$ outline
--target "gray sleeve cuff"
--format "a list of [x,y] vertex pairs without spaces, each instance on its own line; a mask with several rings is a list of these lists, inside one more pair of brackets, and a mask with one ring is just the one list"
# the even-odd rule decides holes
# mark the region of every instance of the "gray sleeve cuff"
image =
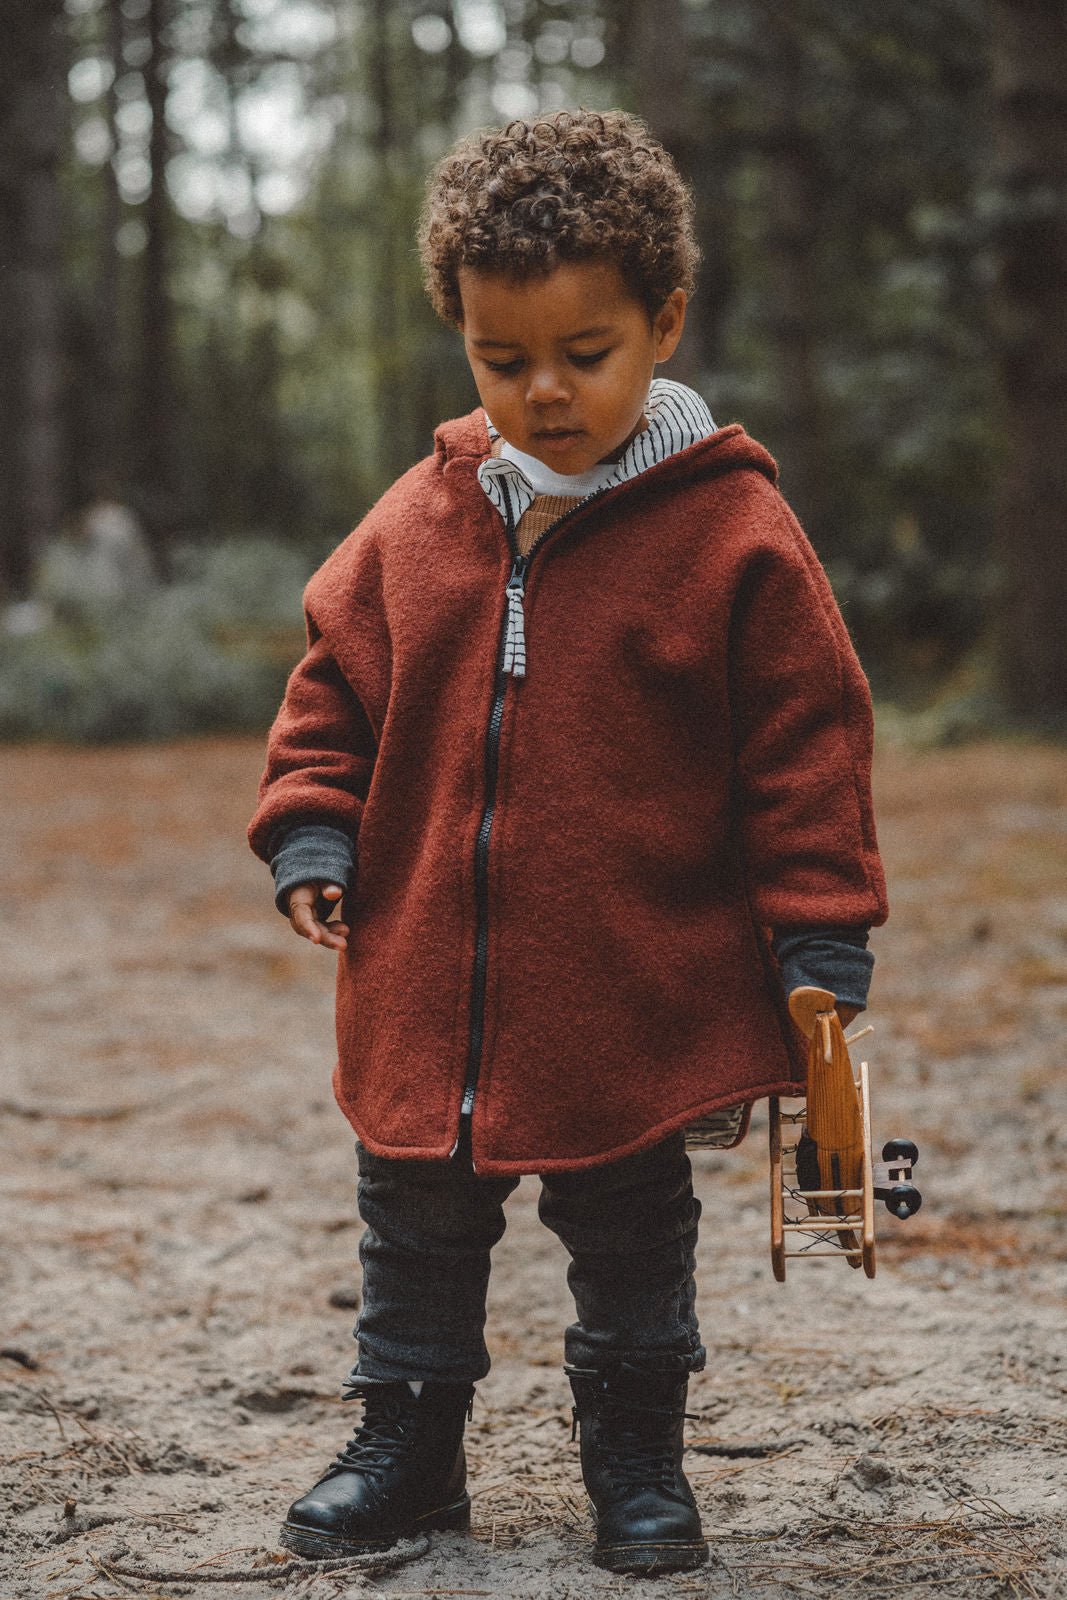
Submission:
[[838,1002],[865,1010],[875,955],[867,948],[869,930],[862,928],[834,927],[821,929],[793,927],[774,931],[772,947],[781,970],[784,988],[787,994],[797,987],[810,986],[827,989],[835,995]]
[[353,840],[347,833],[325,824],[307,824],[293,827],[279,834],[272,842],[271,870],[275,884],[275,902],[282,915],[288,915],[287,896],[298,885],[311,882],[334,883],[348,889],[354,873],[355,853]]

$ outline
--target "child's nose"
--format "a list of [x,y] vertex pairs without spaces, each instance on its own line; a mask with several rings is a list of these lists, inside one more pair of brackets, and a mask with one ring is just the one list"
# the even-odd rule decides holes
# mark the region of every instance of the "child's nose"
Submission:
[[570,397],[570,390],[565,380],[564,374],[556,367],[535,367],[530,373],[527,395],[528,403],[539,406],[568,401]]

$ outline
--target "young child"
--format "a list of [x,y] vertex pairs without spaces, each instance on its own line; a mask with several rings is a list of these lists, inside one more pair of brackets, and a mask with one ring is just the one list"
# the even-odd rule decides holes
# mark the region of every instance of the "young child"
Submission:
[[819,562],[778,492],[773,459],[737,425],[718,428],[695,392],[652,375],[678,345],[696,257],[689,196],[667,154],[633,117],[578,111],[464,140],[433,174],[421,234],[427,285],[438,312],[462,333],[482,407],[438,429],[434,453],[402,476],[312,579],[305,594],[308,645],[274,726],[250,843],[274,871],[277,901],[296,933],[338,954],[336,1098],[358,1134],[363,1301],[347,1394],[363,1399],[365,1420],[321,1480],[289,1509],[282,1542],[311,1557],[379,1550],[419,1530],[469,1526],[462,1434],[476,1383],[490,1367],[483,1336],[490,1250],[504,1230],[503,1202],[525,1173],[541,1179],[540,1216],[567,1246],[577,1318],[564,1337],[600,1565],[621,1573],[686,1570],[708,1557],[699,1517],[681,1462],[688,1374],[704,1367],[693,1280],[697,1220],[684,1129],[715,1111],[793,1089],[804,1072],[784,995],[801,982],[832,989],[847,1019],[865,1004],[871,965],[866,930],[887,915],[868,790],[872,724],[867,687]]

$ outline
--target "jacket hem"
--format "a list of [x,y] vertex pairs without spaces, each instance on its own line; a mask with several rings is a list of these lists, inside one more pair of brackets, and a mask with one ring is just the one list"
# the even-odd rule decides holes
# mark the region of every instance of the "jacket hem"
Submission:
[[[744,1103],[749,1106],[769,1096],[796,1097],[804,1093],[804,1086],[789,1078],[777,1078],[766,1083],[699,1102],[650,1127],[637,1137],[605,1150],[578,1157],[495,1156],[478,1151],[476,1127],[473,1142],[473,1163],[478,1176],[493,1177],[539,1175],[545,1173],[577,1171],[609,1164],[661,1142],[702,1117],[728,1106]],[[394,1160],[447,1160],[455,1149],[459,1129],[439,1144],[419,1146],[396,1146],[377,1140],[369,1133],[340,1093],[336,1092],[337,1103],[362,1144],[375,1155]]]

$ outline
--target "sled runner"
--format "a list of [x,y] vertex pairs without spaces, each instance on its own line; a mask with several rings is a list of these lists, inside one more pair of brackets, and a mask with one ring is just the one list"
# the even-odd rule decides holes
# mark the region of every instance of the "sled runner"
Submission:
[[806,1100],[789,1102],[788,1111],[777,1096],[770,1099],[771,1251],[774,1277],[784,1283],[787,1260],[840,1256],[871,1278],[875,1275],[875,1200],[881,1200],[892,1214],[902,1220],[918,1211],[922,1197],[911,1179],[919,1154],[910,1140],[892,1139],[883,1147],[881,1162],[873,1160],[868,1065],[863,1061],[856,1077],[847,1047],[872,1030],[864,1029],[847,1041],[831,991],[808,987],[795,989],[789,997],[790,1014],[809,1042]]

